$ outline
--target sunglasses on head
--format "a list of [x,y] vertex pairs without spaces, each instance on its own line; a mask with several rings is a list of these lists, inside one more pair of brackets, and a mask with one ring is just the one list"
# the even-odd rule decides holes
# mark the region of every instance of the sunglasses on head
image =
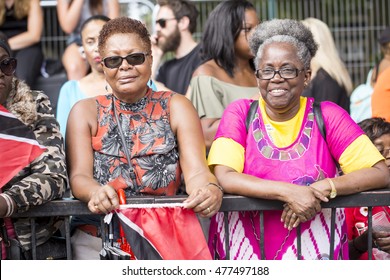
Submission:
[[163,19],[156,20],[156,24],[160,25],[161,28],[165,28],[166,26],[166,22],[170,20],[178,20],[175,18],[166,19],[162,18]]
[[3,73],[8,76],[9,76],[13,75],[16,69],[17,64],[17,60],[15,58],[9,57],[4,59],[0,62],[0,68]]
[[133,66],[140,65],[144,63],[147,55],[149,54],[147,53],[134,53],[128,55],[124,57],[118,56],[113,56],[104,58],[103,61],[104,65],[108,68],[118,68],[122,65],[124,58],[127,62],[127,63]]

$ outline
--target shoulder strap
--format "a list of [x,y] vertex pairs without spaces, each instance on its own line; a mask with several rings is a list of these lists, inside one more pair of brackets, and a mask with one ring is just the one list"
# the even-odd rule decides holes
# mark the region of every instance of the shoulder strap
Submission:
[[248,111],[245,123],[246,124],[246,128],[247,134],[250,126],[255,117],[256,112],[258,107],[258,100],[253,100]]
[[320,108],[320,103],[316,102],[314,102],[313,105],[313,109],[315,118],[321,134],[325,141],[326,141],[326,129],[324,123],[321,107]]
[[[320,103],[316,102],[314,102],[313,105],[313,110],[315,118],[321,134],[325,141],[327,142],[326,135],[326,130],[323,118],[322,109],[321,111]],[[335,163],[337,167],[339,174],[341,174],[341,168],[338,162],[339,161],[334,160]]]

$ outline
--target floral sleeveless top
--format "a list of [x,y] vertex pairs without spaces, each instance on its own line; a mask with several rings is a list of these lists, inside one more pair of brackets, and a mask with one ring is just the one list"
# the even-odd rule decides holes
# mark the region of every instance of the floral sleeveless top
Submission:
[[[108,184],[117,189],[125,189],[126,196],[143,194],[160,195],[175,195],[181,183],[181,172],[180,168],[177,141],[170,125],[170,112],[169,108],[171,97],[176,93],[170,92],[155,92],[150,89],[142,99],[135,103],[128,104],[117,99],[110,94],[96,97],[96,101],[98,113],[98,127],[96,135],[91,139],[94,152],[94,177],[101,185]],[[131,168],[128,163],[113,109],[115,107],[129,153],[132,167],[135,174],[135,181],[131,179],[130,172]]]

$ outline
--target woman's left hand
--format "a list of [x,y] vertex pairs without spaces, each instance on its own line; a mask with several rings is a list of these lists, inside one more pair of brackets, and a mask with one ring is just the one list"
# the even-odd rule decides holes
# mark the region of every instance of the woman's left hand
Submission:
[[284,224],[284,227],[290,230],[293,228],[297,227],[300,223],[301,222],[299,218],[288,205],[289,204],[285,204],[284,207],[281,218],[281,220]]
[[211,217],[219,211],[222,201],[223,195],[222,191],[217,187],[211,184],[204,187],[195,189],[184,202],[186,208],[193,209],[195,213],[199,214],[203,217]]

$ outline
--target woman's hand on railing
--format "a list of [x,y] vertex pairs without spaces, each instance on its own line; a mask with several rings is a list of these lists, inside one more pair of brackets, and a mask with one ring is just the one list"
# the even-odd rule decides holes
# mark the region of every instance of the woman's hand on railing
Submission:
[[203,217],[210,217],[217,213],[221,206],[223,196],[223,192],[217,187],[213,184],[209,184],[204,187],[196,189],[191,192],[189,196],[184,202],[186,208],[193,209],[195,213],[199,213]]
[[305,222],[312,219],[321,209],[321,202],[326,202],[329,200],[320,191],[310,186],[305,187],[299,186],[294,188],[293,193],[288,202],[284,204],[284,208],[282,213],[281,220],[286,228],[291,229],[297,226],[301,222]]
[[119,201],[118,196],[114,188],[108,185],[104,185],[96,190],[91,196],[91,198],[88,203],[88,207],[91,212],[94,213],[99,214],[103,213],[107,214],[116,209],[119,208]]

